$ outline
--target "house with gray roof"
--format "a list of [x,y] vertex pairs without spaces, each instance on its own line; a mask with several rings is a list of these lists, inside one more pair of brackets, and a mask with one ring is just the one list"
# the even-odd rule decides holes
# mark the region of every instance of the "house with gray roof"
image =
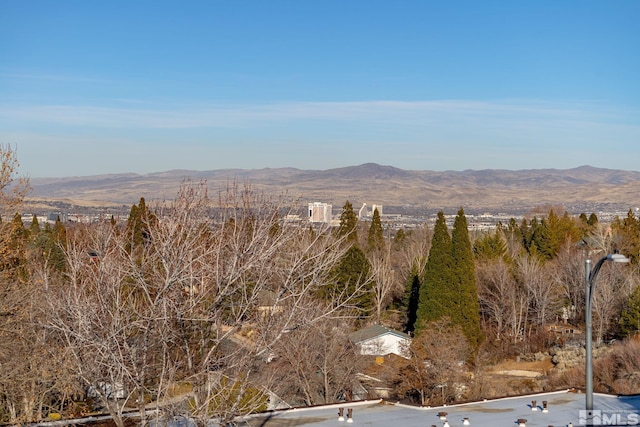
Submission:
[[408,354],[407,350],[411,342],[411,338],[408,334],[377,324],[365,328],[357,331],[349,335],[350,340],[357,346],[361,355],[380,356],[385,356],[390,354],[394,354],[403,357],[408,358]]

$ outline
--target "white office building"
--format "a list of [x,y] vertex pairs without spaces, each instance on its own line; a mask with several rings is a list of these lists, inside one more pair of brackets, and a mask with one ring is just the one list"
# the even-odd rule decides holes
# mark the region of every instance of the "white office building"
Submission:
[[358,219],[362,219],[368,216],[369,216],[369,212],[368,212],[366,203],[363,203],[363,204],[358,213]]
[[310,203],[309,202],[308,207],[309,217],[308,218],[310,222],[321,223],[331,223],[332,217],[332,205],[324,203],[318,202]]

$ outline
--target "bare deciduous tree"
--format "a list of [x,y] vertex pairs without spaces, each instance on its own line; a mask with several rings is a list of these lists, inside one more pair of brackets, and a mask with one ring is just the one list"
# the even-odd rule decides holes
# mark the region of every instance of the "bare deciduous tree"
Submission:
[[415,274],[422,278],[424,271],[431,243],[431,235],[432,231],[425,226],[414,230],[405,238],[400,249],[400,264],[402,277],[407,277],[411,274]]
[[364,358],[359,355],[345,333],[349,326],[337,321],[325,321],[287,333],[277,346],[276,358],[271,369],[276,369],[282,375],[276,389],[280,395],[295,403],[309,405],[328,403],[343,399],[349,400],[356,383],[356,375],[364,366]]
[[403,396],[415,394],[420,405],[440,405],[449,403],[456,399],[464,387],[464,365],[469,355],[470,349],[465,337],[459,327],[452,327],[448,319],[444,318],[427,324],[412,342],[409,350],[410,358],[401,362],[396,372],[395,381],[398,393]]
[[592,228],[588,234],[588,245],[590,249],[603,253],[611,253],[614,247],[614,240],[610,223],[609,224],[597,222]]
[[618,266],[614,268],[610,265],[601,269],[594,287],[593,302],[592,306],[593,314],[593,325],[594,341],[596,345],[599,345],[605,335],[615,329],[618,325],[620,315],[627,300],[633,289],[633,280],[623,269]]
[[371,265],[371,272],[374,296],[373,300],[375,321],[380,322],[383,312],[387,306],[392,297],[401,293],[404,289],[403,283],[399,280],[399,276],[395,271],[392,264],[391,248],[388,244],[386,250],[373,252],[369,253],[368,258]]
[[19,163],[16,149],[6,144],[0,144],[0,215],[6,223],[7,215],[12,215],[20,210],[25,197],[30,189],[28,178],[18,176]]
[[508,264],[501,259],[477,264],[476,269],[478,292],[481,308],[485,322],[489,322],[495,330],[496,339],[500,340],[509,336],[514,343],[520,338],[520,332],[523,328],[528,308],[525,294],[519,291],[518,285]]
[[577,248],[573,245],[564,245],[550,266],[550,272],[554,281],[558,284],[562,290],[565,301],[565,316],[567,320],[574,321],[583,318],[585,299],[585,292],[584,251]]
[[544,327],[547,323],[558,311],[562,304],[561,297],[561,290],[555,281],[551,280],[546,265],[542,263],[538,257],[522,255],[516,258],[517,276],[528,295],[529,306],[531,318],[535,323],[538,328]]
[[[335,295],[330,304],[320,306],[316,296],[320,288],[330,282],[330,272],[344,252],[342,243],[322,233],[311,236],[306,229],[287,224],[282,220],[286,207],[281,202],[255,193],[248,188],[232,187],[221,193],[213,210],[204,184],[194,185],[186,183],[174,202],[159,206],[146,220],[144,241],[135,245],[131,235],[106,224],[88,227],[71,234],[68,245],[69,285],[62,290],[56,312],[60,314],[52,324],[65,338],[67,346],[74,356],[76,373],[98,396],[120,424],[124,406],[136,400],[144,420],[145,402],[152,400],[159,410],[178,380],[191,385],[188,405],[182,410],[199,419],[215,418],[225,422],[237,415],[255,410],[263,403],[260,398],[246,399],[256,390],[265,390],[270,384],[255,384],[247,374],[256,371],[271,355],[276,344],[288,332],[344,315],[345,308],[351,306],[363,288],[358,286],[353,294],[343,292]],[[114,388],[126,392],[125,399],[113,400]],[[272,296],[267,307],[262,306],[261,297],[266,293]],[[98,261],[92,261],[86,254],[90,250],[99,254]]]
[[[53,391],[58,385],[56,376],[59,366],[60,357],[53,350],[55,341],[38,323],[47,316],[47,310],[42,308],[51,270],[29,251],[27,234],[18,215],[12,221],[7,219],[19,212],[29,187],[28,179],[17,176],[19,165],[15,149],[8,145],[0,145],[0,221],[0,343],[0,415],[6,415],[5,421],[20,423],[41,419],[46,406],[51,404]],[[35,273],[41,273],[38,281]]]

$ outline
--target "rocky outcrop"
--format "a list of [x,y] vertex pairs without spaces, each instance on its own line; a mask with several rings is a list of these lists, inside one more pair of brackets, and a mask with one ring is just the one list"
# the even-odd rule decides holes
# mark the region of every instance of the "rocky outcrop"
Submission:
[[[567,348],[552,348],[549,353],[552,357],[552,362],[554,365],[555,369],[562,370],[570,369],[577,366],[584,366],[585,362],[586,352],[584,347],[571,347]],[[593,353],[594,360],[606,356],[611,351],[610,347],[603,346],[603,347],[594,348]]]

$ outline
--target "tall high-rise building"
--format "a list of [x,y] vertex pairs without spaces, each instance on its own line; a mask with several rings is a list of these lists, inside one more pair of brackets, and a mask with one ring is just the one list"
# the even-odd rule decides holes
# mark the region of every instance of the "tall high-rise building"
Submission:
[[309,216],[308,218],[310,222],[327,223],[327,224],[331,223],[332,217],[332,205],[324,203],[318,202],[308,203],[309,211]]
[[362,219],[368,216],[369,214],[368,212],[366,203],[363,203],[363,204],[358,213],[358,218],[361,219]]

